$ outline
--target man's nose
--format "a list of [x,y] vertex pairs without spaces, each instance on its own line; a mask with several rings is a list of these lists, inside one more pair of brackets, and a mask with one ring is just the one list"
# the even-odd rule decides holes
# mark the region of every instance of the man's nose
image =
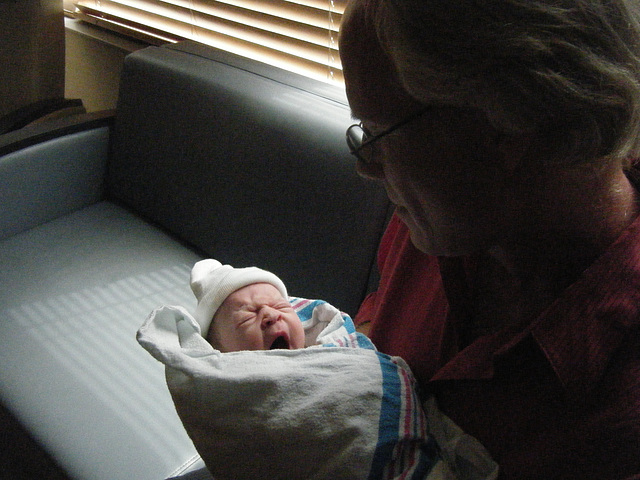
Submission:
[[382,165],[374,160],[366,162],[359,160],[356,163],[356,170],[359,175],[365,178],[372,180],[380,180],[384,179],[384,170]]

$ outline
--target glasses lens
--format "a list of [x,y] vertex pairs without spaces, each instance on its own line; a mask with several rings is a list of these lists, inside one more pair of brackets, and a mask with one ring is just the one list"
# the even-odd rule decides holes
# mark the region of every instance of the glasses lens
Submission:
[[357,150],[361,147],[367,136],[363,129],[358,125],[352,125],[347,131],[347,143],[351,151]]

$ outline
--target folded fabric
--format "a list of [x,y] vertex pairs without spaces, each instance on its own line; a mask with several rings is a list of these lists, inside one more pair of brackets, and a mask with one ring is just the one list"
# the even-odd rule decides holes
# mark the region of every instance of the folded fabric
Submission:
[[[415,388],[415,380],[403,360],[379,353],[365,336],[356,333],[350,318],[325,302],[292,298],[291,302],[302,321],[310,348],[294,350],[248,351],[222,353],[212,347],[200,334],[200,327],[193,317],[182,307],[164,306],[152,312],[138,332],[138,342],[166,367],[166,380],[178,413],[196,448],[216,480],[268,479],[455,479],[458,460],[464,457],[465,478],[495,478],[497,468],[478,444],[451,440],[453,434],[467,439],[452,423],[437,431],[449,449],[443,454],[429,428]],[[465,446],[462,457],[456,451],[458,445]],[[434,415],[440,415],[432,404]]]

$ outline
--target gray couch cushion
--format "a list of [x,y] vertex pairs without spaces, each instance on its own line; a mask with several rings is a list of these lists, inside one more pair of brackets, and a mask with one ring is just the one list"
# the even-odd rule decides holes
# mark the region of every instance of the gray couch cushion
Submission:
[[177,416],[164,381],[163,367],[136,343],[135,333],[150,311],[162,303],[176,303],[192,308],[194,301],[188,285],[190,267],[200,258],[160,231],[119,207],[107,202],[102,202],[0,242],[0,365],[1,399],[30,431],[74,478],[156,480],[177,474],[176,466],[187,466],[198,457]]
[[[379,240],[385,224],[388,201],[381,186],[358,177],[344,140],[346,128],[352,121],[349,108],[337,98],[283,83],[200,55],[164,48],[152,48],[130,55],[125,62],[108,177],[109,193],[218,260],[237,266],[257,265],[281,276],[292,295],[323,299],[354,315],[365,295]],[[212,56],[211,49],[201,50]]]

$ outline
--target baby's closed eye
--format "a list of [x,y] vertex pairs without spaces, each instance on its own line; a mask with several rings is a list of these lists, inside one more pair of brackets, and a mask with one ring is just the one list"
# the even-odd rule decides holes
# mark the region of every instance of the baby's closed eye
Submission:
[[291,307],[291,304],[287,302],[283,302],[274,306],[275,309],[280,310],[293,310],[293,307]]
[[256,313],[246,313],[238,316],[237,325],[240,326],[247,326],[254,322],[258,317]]

